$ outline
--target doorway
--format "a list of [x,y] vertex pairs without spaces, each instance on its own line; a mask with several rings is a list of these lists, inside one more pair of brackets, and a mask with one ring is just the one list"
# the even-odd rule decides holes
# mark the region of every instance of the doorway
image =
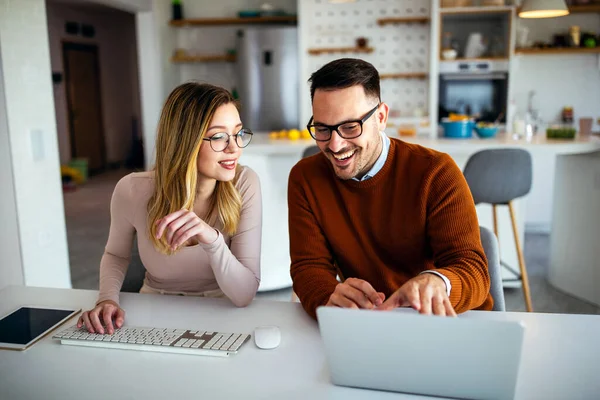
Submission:
[[63,42],[63,60],[67,99],[67,116],[69,125],[71,157],[87,159],[89,173],[93,174],[102,171],[106,168],[106,147],[102,119],[98,46],[90,44],[84,44],[68,42]]

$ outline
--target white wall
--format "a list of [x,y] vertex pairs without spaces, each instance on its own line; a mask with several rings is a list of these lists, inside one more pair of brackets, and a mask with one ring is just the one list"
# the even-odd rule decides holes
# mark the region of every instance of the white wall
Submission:
[[[126,160],[131,145],[132,127],[132,116],[141,121],[135,21],[135,15],[126,12],[105,8],[86,8],[76,4],[63,4],[47,2],[47,13],[52,71],[64,73],[62,42],[71,42],[97,45],[99,53],[100,88],[107,161],[112,164]],[[66,89],[66,83],[63,78],[63,82],[54,85],[57,127],[61,162],[66,164],[71,158],[71,152]],[[94,38],[86,38],[80,35],[70,35],[65,32],[65,21],[70,21],[88,24],[94,26],[96,33]]]
[[[217,26],[215,27],[191,27],[183,29],[170,28],[170,46],[165,46],[165,59],[169,59],[172,55],[175,48],[182,48],[201,54],[225,54],[227,49],[235,49],[236,33],[241,26]],[[220,63],[200,63],[176,65],[172,75],[177,77],[172,83],[171,89],[178,84],[190,80],[199,80],[222,86],[230,90],[236,86],[236,79],[234,69],[234,63],[218,62]],[[264,1],[260,0],[245,1],[241,0],[224,0],[220,1],[205,1],[183,2],[184,18],[237,17],[239,10],[257,10]],[[283,9],[286,13],[297,14],[297,0],[275,0],[268,2],[278,9]],[[167,24],[171,17],[171,11],[170,6],[164,16],[162,23]]]
[[[545,124],[559,121],[563,106],[573,106],[576,122],[581,117],[592,117],[595,121],[600,115],[600,56],[596,54],[568,54],[566,55],[516,55],[513,61],[511,80],[511,94],[521,115],[527,108],[529,91],[534,90],[533,107],[538,110]],[[528,231],[550,232],[552,216],[553,174],[556,162],[555,156],[537,154],[535,160],[532,192],[528,197],[526,215],[526,227]],[[551,42],[553,33],[568,32],[570,26],[577,25],[581,27],[582,32],[589,31],[600,33],[600,14],[573,14],[565,17],[546,19],[527,20],[517,18],[517,32],[520,25],[529,28],[529,43],[538,41]],[[545,125],[538,134],[545,135]],[[593,129],[598,130],[598,124]]]
[[[533,90],[537,93],[534,98],[534,107],[539,110],[544,121],[554,121],[559,119],[563,107],[569,105],[574,107],[575,117],[600,117],[600,75],[599,56],[595,54],[568,54],[566,55],[521,55],[516,57],[515,72],[512,77],[514,90],[513,95],[519,110],[525,110],[527,106],[528,91]],[[560,18],[530,20],[522,19],[517,19],[517,32],[520,25],[529,29],[528,41],[532,43],[538,41],[551,42],[553,34],[569,32],[569,26],[576,25],[580,26],[582,32],[590,31],[596,34],[600,33],[600,14],[574,14]]]
[[15,200],[13,172],[13,168],[10,147],[10,142],[5,99],[4,82],[4,77],[2,69],[1,50],[0,52],[0,183],[2,187],[0,191],[0,232],[0,290],[7,285],[21,285],[24,283],[22,265],[19,242],[19,232],[17,220],[17,210]]
[[[353,2],[336,4],[327,2],[299,1],[299,26],[301,75],[299,84],[301,100],[300,120],[302,124],[307,123],[312,113],[308,80],[311,74],[330,61],[343,57],[358,58],[372,63],[378,70],[380,74],[418,72],[429,72],[432,24],[401,24],[378,26],[377,19],[387,17],[430,17],[432,8],[437,10],[437,2],[418,0],[379,0],[375,2]],[[398,124],[407,118],[414,118],[416,110],[420,110],[423,115],[429,114],[429,81],[412,79],[387,79],[381,81],[381,90],[382,100],[390,106],[390,122],[396,124],[396,128],[390,128],[388,134],[395,134]],[[369,46],[374,48],[373,53],[333,53],[317,55],[308,55],[308,49],[334,47],[355,47],[358,37],[366,37]]]
[[[56,134],[45,4],[43,0],[0,0],[0,58],[2,62],[3,81],[10,159],[2,152],[0,158],[3,168],[9,161],[12,170],[18,229],[10,217],[7,224],[3,219],[3,235],[13,235],[17,241],[12,245],[21,250],[21,265],[17,265],[18,259],[13,252],[0,252],[0,268],[3,276],[18,277],[22,272],[24,284],[33,286],[70,287],[70,278]],[[5,183],[3,176],[2,191],[11,192],[10,178]],[[2,212],[10,212],[12,204],[9,199],[7,210]],[[1,196],[3,205],[9,193]]]
[[[167,0],[152,0],[152,11],[137,13],[138,37],[138,48],[141,89],[141,100],[143,115],[143,127],[146,161],[146,167],[150,168],[154,162],[154,150],[157,124],[164,101],[170,92],[178,85],[190,80],[204,81],[231,89],[235,86],[235,78],[232,63],[208,63],[174,64],[170,60],[177,48],[182,48],[203,53],[211,53],[224,54],[228,48],[235,48],[235,35],[240,26],[175,28],[169,25],[172,16],[171,2]],[[264,1],[223,0],[219,1],[198,0],[183,2],[183,18],[236,17],[239,10],[248,9],[258,9]],[[269,2],[274,6],[288,13],[296,13],[296,0],[275,0]]]

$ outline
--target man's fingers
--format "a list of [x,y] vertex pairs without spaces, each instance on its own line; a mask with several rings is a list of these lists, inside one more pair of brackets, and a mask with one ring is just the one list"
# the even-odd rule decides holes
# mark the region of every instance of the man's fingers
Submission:
[[368,309],[372,309],[374,306],[372,302],[366,297],[364,292],[351,286],[345,286],[342,291],[340,289],[340,294],[350,300],[354,303],[360,308]]
[[345,283],[353,288],[362,292],[364,296],[368,298],[369,302],[375,305],[375,306],[379,306],[382,302],[380,297],[377,292],[370,283],[361,279],[354,278],[350,278],[345,281]]
[[434,296],[432,299],[432,311],[434,315],[441,316],[446,316],[446,306],[445,308],[443,297],[439,296]]
[[446,297],[443,302],[446,311],[446,315],[456,317],[457,315],[452,305],[451,304],[450,300]]
[[430,315],[432,312],[432,294],[433,296],[432,290],[426,287],[421,289],[420,293],[420,307],[419,311],[421,314]]
[[[408,306],[420,312],[422,306],[420,296],[418,285],[412,284],[404,288],[405,290],[404,298],[405,302],[400,306]],[[399,289],[402,290],[403,288]]]
[[330,298],[329,305],[331,305],[344,308],[348,308],[359,309],[358,305],[351,300],[344,296],[336,293],[334,293]]
[[403,296],[403,292],[400,289],[395,292],[376,309],[385,311],[387,310],[391,310],[395,308],[401,307],[402,305],[405,301]]

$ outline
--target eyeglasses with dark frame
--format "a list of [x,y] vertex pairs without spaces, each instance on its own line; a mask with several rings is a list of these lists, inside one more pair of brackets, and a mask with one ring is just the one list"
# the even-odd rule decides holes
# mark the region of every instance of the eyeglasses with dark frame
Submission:
[[211,147],[213,151],[218,152],[224,151],[229,145],[230,139],[231,137],[235,137],[235,141],[238,147],[243,148],[247,147],[251,140],[253,136],[253,132],[248,129],[243,128],[234,135],[230,135],[224,132],[220,132],[215,134],[209,138],[203,138],[204,141],[209,141]]
[[362,119],[346,121],[336,125],[328,125],[319,123],[315,124],[311,124],[313,121],[313,116],[309,121],[307,128],[311,136],[317,141],[330,141],[333,131],[336,131],[339,136],[345,139],[351,139],[359,137],[363,131],[363,125],[375,112],[379,107],[381,103],[380,103],[369,111]]

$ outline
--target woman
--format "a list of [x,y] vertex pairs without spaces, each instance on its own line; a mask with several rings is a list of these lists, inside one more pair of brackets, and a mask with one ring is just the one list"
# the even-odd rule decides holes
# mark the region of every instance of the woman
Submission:
[[125,313],[119,306],[119,294],[129,263],[133,238],[137,234],[140,257],[146,269],[146,276],[140,293],[181,294],[211,297],[228,297],[238,308],[248,305],[255,296],[260,280],[261,221],[262,217],[260,184],[255,171],[238,165],[239,157],[252,138],[252,133],[242,127],[236,101],[225,89],[206,84],[186,83],[174,89],[164,105],[158,127],[156,146],[156,165],[152,171],[130,174],[121,179],[116,186],[111,201],[111,225],[108,241],[100,266],[100,291],[96,308],[83,313],[78,322],[78,328],[84,324],[90,333],[114,333],[113,318],[117,329],[123,325]]

